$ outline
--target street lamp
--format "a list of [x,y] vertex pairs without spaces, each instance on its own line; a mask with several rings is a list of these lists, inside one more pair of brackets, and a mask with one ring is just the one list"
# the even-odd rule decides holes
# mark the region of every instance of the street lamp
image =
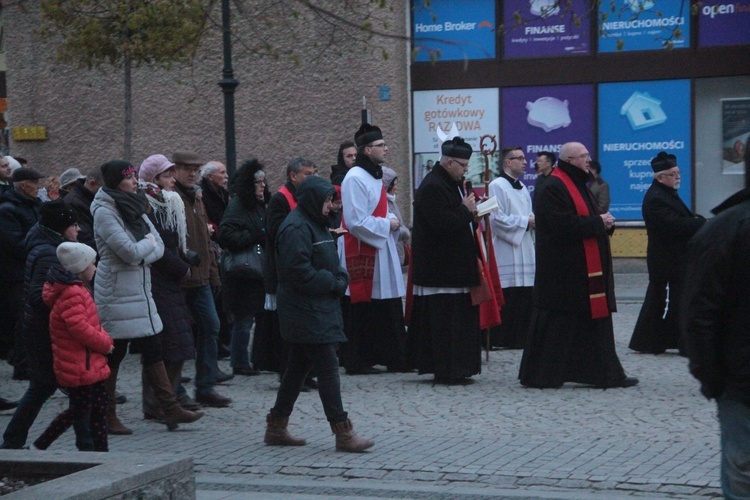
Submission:
[[236,166],[235,118],[234,107],[234,92],[239,83],[234,77],[232,66],[231,36],[230,21],[230,7],[229,0],[222,0],[222,23],[223,45],[223,55],[224,65],[222,73],[222,78],[218,83],[224,94],[224,108],[226,163],[227,171],[230,176],[234,173]]

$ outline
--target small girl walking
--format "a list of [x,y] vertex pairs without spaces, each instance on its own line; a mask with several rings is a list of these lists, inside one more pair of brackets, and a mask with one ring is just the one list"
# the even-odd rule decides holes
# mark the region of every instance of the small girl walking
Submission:
[[77,420],[89,414],[90,429],[95,451],[108,451],[107,420],[108,393],[103,381],[107,379],[110,373],[106,355],[112,352],[114,345],[113,340],[101,326],[89,283],[92,279],[96,270],[96,252],[84,243],[64,242],[57,247],[57,256],[64,269],[54,266],[50,269],[41,297],[50,309],[50,331],[53,355],[53,367],[59,385],[69,391],[69,407],[55,418],[33,445],[38,449],[46,449]]

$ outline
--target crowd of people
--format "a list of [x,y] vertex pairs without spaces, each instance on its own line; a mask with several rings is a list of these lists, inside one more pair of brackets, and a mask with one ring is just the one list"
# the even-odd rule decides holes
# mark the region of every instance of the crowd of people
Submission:
[[[114,159],[83,174],[73,167],[50,179],[40,194],[43,175],[9,157],[0,158],[0,300],[2,328],[0,355],[14,366],[13,378],[30,380],[28,389],[18,403],[0,398],[0,410],[17,408],[3,435],[2,448],[23,448],[41,407],[58,388],[68,395],[71,403],[30,446],[43,450],[72,425],[79,450],[107,451],[107,435],[133,433],[117,416],[117,377],[127,352],[141,355],[143,417],[163,422],[169,430],[201,420],[203,407],[223,408],[233,404],[215,385],[234,377],[277,371],[280,383],[276,399],[266,418],[266,445],[301,446],[306,442],[286,430],[300,391],[317,389],[338,450],[361,453],[375,443],[357,435],[340,396],[340,365],[349,376],[397,372],[432,374],[437,384],[466,385],[481,371],[481,347],[523,349],[518,378],[524,387],[546,389],[572,382],[599,388],[632,387],[640,381],[626,374],[616,354],[611,314],[616,311],[610,237],[615,228],[608,187],[584,143],[564,143],[557,154],[542,151],[536,157],[537,179],[534,195],[521,180],[528,164],[523,148],[515,146],[502,150],[500,175],[490,183],[487,196],[496,198],[497,206],[484,217],[478,215],[479,197],[465,180],[473,150],[460,136],[442,142],[441,154],[415,191],[411,230],[397,207],[399,172],[385,165],[389,148],[379,127],[364,123],[351,141],[342,142],[329,181],[318,175],[318,165],[302,156],[288,161],[285,184],[271,194],[264,164],[255,158],[243,163],[230,178],[224,165],[185,150],[149,156],[138,165]],[[748,412],[747,341],[743,301],[727,300],[729,290],[744,288],[747,205],[743,192],[720,208],[716,225],[692,213],[677,195],[681,176],[676,156],[661,151],[651,162],[655,178],[642,203],[648,238],[649,287],[629,348],[658,355],[671,348],[688,357],[707,397],[718,398],[724,448],[746,451]],[[736,453],[724,456],[722,481],[729,485],[748,475]],[[229,356],[232,374],[218,369],[222,349]],[[195,359],[195,374],[183,373],[184,362]],[[191,397],[185,386],[193,377],[195,389]],[[719,251],[713,239],[728,242]],[[230,266],[243,260],[245,269]]]

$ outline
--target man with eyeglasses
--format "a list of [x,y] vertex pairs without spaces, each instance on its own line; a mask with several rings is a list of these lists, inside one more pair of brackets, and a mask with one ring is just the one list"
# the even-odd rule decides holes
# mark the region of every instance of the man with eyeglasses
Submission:
[[491,329],[491,341],[493,346],[512,349],[523,349],[528,335],[535,270],[535,252],[532,232],[535,227],[535,217],[533,213],[531,197],[527,188],[520,180],[526,169],[527,163],[522,147],[511,147],[503,150],[503,169],[498,177],[489,184],[489,195],[497,198],[499,209],[490,214],[490,225],[497,264],[505,302],[501,310],[502,323]]
[[654,179],[643,200],[642,212],[648,236],[647,259],[649,283],[644,302],[629,345],[630,349],[643,353],[660,354],[669,349],[677,349],[684,354],[678,326],[681,294],[684,282],[684,273],[686,265],[685,255],[688,241],[705,224],[705,219],[692,213],[676,192],[680,188],[681,172],[675,155],[660,152],[650,163],[654,173]]
[[613,230],[615,219],[610,213],[601,214],[588,187],[590,155],[586,147],[579,142],[569,142],[560,148],[558,165],[536,200],[536,267],[530,335],[522,358],[519,376],[522,386],[539,388],[559,388],[567,381],[601,388],[630,387],[638,384],[638,379],[626,376],[616,353],[611,313],[616,311],[609,236]]
[[6,157],[0,156],[0,195],[4,192],[12,187],[12,171],[10,166],[9,161]]
[[533,191],[534,193],[534,202],[539,192],[548,178],[552,171],[556,162],[556,158],[554,153],[547,151],[538,152],[534,165],[537,175],[535,186]]
[[470,289],[479,285],[480,279],[477,264],[478,255],[475,243],[476,205],[474,194],[466,189],[464,179],[472,153],[472,147],[459,136],[442,143],[440,160],[424,178],[414,197],[414,224],[412,236],[413,253],[412,274],[414,298],[409,327],[409,359],[415,362],[420,374],[434,374],[435,383],[450,385],[461,385],[471,383],[471,376],[481,373],[481,351],[479,306],[473,306]]
[[341,185],[341,193],[343,206],[342,227],[349,232],[338,239],[338,250],[341,263],[350,274],[350,282],[343,302],[345,329],[348,341],[342,348],[342,357],[346,373],[352,375],[382,373],[373,365],[385,365],[392,371],[405,370],[405,332],[402,299],[405,289],[397,249],[397,242],[400,224],[396,216],[388,210],[386,192],[382,181],[383,173],[382,169],[388,150],[380,128],[364,123],[355,134],[355,141],[358,151],[355,164],[347,173]]

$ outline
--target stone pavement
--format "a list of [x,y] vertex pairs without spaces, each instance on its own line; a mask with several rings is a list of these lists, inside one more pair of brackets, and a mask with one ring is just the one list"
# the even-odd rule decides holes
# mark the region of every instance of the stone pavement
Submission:
[[[278,384],[275,374],[236,378],[217,389],[235,400],[230,409],[206,409],[206,416],[196,424],[182,426],[177,432],[167,432],[165,426],[142,420],[140,413],[138,359],[129,355],[121,372],[121,389],[130,400],[119,408],[122,420],[134,430],[133,436],[111,436],[109,452],[168,453],[194,457],[199,500],[254,498],[508,498],[616,498],[620,497],[673,498],[721,495],[718,482],[719,448],[715,406],[700,395],[697,382],[689,375],[686,359],[670,353],[658,356],[636,354],[626,349],[645,291],[647,277],[637,265],[635,271],[627,269],[617,276],[619,311],[614,317],[618,353],[627,373],[641,378],[635,388],[600,390],[569,384],[558,390],[525,389],[516,381],[521,351],[493,351],[473,385],[456,387],[432,385],[431,377],[412,374],[386,374],[371,376],[342,376],[343,400],[357,431],[377,443],[367,454],[337,453],[316,392],[301,394],[290,422],[291,432],[308,440],[307,446],[295,448],[263,446],[264,417],[274,400]],[[30,435],[32,441],[68,402],[60,392],[46,405]],[[2,396],[14,398],[21,397],[26,384],[10,380],[10,367],[1,364]],[[72,430],[51,449],[74,449]],[[5,428],[11,412],[0,414],[0,427]],[[229,370],[228,361],[221,360],[222,369]]]

